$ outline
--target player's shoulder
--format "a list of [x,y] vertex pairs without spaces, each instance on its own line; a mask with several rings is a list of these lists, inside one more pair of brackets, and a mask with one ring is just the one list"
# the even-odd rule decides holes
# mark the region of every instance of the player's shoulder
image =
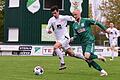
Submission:
[[80,19],[88,20],[90,18],[82,18]]
[[113,29],[116,30],[118,29],[114,27]]
[[55,20],[55,17],[52,17],[48,20],[51,22]]
[[71,16],[68,15],[59,15],[59,18],[67,18]]
[[56,18],[52,17],[48,20],[54,20]]
[[107,28],[107,30],[111,30],[111,28]]
[[59,18],[62,18],[66,16],[67,15],[59,15]]
[[85,21],[94,20],[93,18],[92,18],[82,18],[82,20],[87,20]]

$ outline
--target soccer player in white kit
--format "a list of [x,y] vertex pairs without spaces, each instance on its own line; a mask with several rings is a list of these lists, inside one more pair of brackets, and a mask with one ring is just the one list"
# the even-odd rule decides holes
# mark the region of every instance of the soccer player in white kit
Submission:
[[72,49],[70,45],[69,46],[70,41],[70,37],[68,32],[67,29],[67,21],[75,21],[75,19],[71,16],[65,15],[61,15],[59,14],[59,10],[57,6],[53,6],[52,8],[51,6],[51,10],[53,17],[50,18],[48,22],[47,29],[47,31],[50,35],[52,32],[53,31],[56,38],[56,43],[54,45],[54,49],[55,53],[59,56],[60,62],[60,66],[59,70],[65,69],[66,68],[62,52],[62,51],[59,49],[64,48],[70,56],[82,59],[83,59],[85,58],[81,55],[83,54],[74,54]]
[[117,40],[119,35],[119,31],[115,28],[113,23],[110,23],[109,28],[107,30],[111,33],[107,34],[106,35],[106,36],[109,40],[110,47],[111,53],[112,58],[109,60],[113,60],[114,58],[115,51],[117,51],[117,49],[115,48],[117,45]]

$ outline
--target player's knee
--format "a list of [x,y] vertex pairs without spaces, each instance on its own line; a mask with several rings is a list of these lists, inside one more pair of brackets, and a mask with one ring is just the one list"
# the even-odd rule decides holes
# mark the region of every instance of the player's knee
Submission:
[[59,49],[57,48],[61,49],[61,46],[59,45],[55,45],[54,48],[54,50]]
[[68,54],[69,56],[73,57],[74,55],[75,54],[72,53]]
[[86,52],[84,55],[85,58],[88,59],[90,58],[90,53]]
[[58,42],[54,45],[54,49],[61,48],[63,46]]
[[70,49],[65,52],[70,56],[73,57],[74,55],[73,51]]

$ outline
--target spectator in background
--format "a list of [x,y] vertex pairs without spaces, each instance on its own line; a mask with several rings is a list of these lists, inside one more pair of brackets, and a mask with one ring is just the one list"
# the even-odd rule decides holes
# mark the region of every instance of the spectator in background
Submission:
[[106,36],[109,40],[110,47],[111,53],[111,59],[109,60],[113,60],[114,58],[115,52],[118,50],[114,47],[116,47],[118,43],[117,44],[118,40],[119,32],[117,29],[117,27],[116,29],[113,23],[111,23],[110,22],[109,27],[107,30],[111,33],[107,34],[109,33],[106,33]]

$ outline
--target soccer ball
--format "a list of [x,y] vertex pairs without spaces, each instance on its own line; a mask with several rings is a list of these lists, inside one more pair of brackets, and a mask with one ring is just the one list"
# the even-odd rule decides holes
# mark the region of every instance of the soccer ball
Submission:
[[40,66],[36,66],[33,71],[35,75],[40,75],[44,73],[44,69]]

